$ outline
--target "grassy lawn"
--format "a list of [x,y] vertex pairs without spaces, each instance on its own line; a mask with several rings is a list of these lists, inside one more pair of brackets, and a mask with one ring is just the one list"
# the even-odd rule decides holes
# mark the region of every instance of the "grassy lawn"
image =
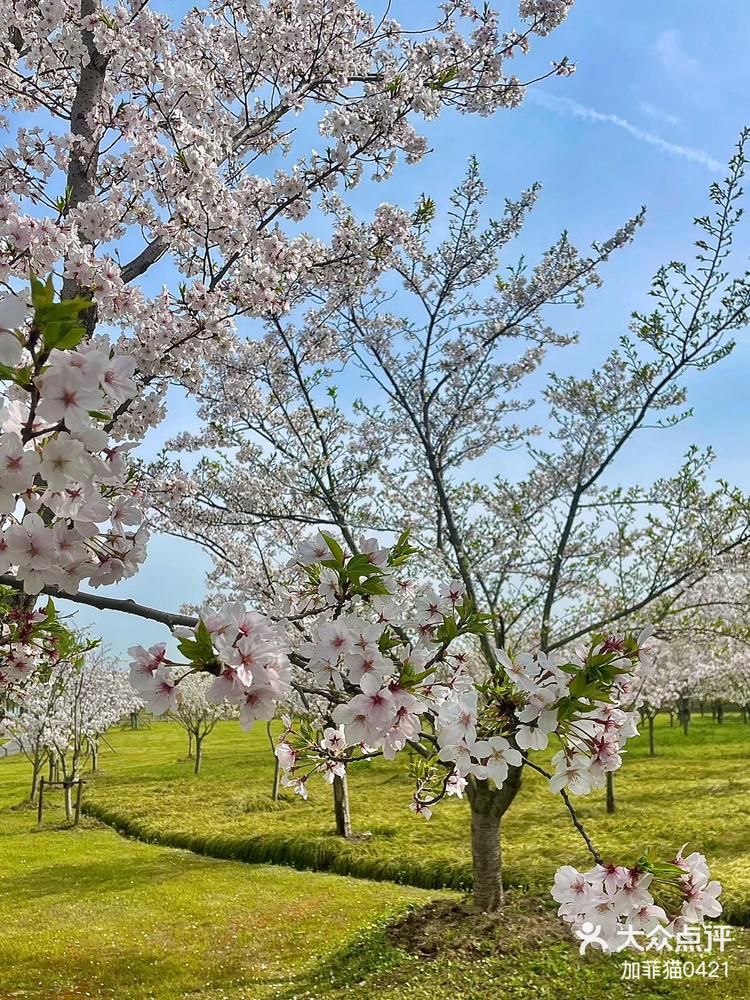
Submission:
[[[87,799],[107,814],[135,824],[131,832],[247,860],[274,860],[427,886],[464,887],[470,880],[469,812],[467,804],[451,799],[439,805],[430,821],[417,820],[408,808],[410,788],[404,765],[375,761],[351,769],[350,784],[354,829],[372,836],[351,846],[333,835],[331,789],[320,780],[312,781],[307,803],[296,797],[273,811],[270,793],[273,762],[263,727],[244,735],[235,722],[222,723],[206,742],[203,775],[193,778],[183,731],[174,724],[159,722],[144,731],[116,730],[110,737],[116,753],[102,752],[102,774],[87,789]],[[750,925],[750,727],[729,714],[723,725],[695,716],[688,738],[665,718],[657,719],[656,756],[650,758],[644,736],[630,742],[624,767],[617,775],[618,812],[612,817],[605,813],[603,791],[576,800],[576,806],[601,853],[620,862],[634,861],[648,847],[669,858],[683,842],[707,855],[713,870],[725,885],[723,898],[730,918]],[[507,884],[547,891],[555,869],[564,862],[588,864],[588,858],[559,797],[550,794],[543,778],[529,771],[518,798],[503,823],[503,845]]]
[[4,762],[0,790],[0,996],[49,1000],[83,996],[136,1000],[199,997],[208,999],[292,996],[315,976],[319,962],[332,961],[336,951],[372,924],[429,897],[423,890],[270,866],[252,866],[216,860],[125,840],[98,823],[78,831],[55,829],[61,809],[49,810],[50,828],[34,833],[35,816],[31,810],[9,808],[21,795],[19,763]]
[[[80,832],[61,829],[59,805],[50,809],[48,828],[37,834],[32,810],[14,808],[26,791],[28,765],[14,758],[0,762],[0,996],[57,1000],[78,997],[169,1000],[185,997],[212,1000],[424,998],[526,1000],[530,995],[564,1000],[700,996],[720,1000],[750,997],[750,932],[741,930],[728,950],[729,978],[716,981],[621,983],[621,957],[580,959],[572,945],[561,938],[548,910],[528,921],[520,892],[497,922],[474,934],[446,926],[435,946],[416,953],[392,929],[393,918],[410,906],[438,899],[445,906],[458,895],[289,868],[224,861],[122,838],[90,818]],[[263,730],[248,737],[230,722],[206,742],[205,775],[192,778],[181,729],[161,722],[144,731],[115,730],[110,739],[116,752],[102,753],[102,774],[87,787],[87,799],[120,814],[134,816],[154,832],[214,837],[307,839],[325,853],[333,842],[329,788],[316,784],[309,804],[297,800],[268,811],[272,761]],[[658,757],[650,760],[639,745],[619,778],[619,816],[604,817],[601,797],[582,802],[582,810],[603,848],[632,856],[648,845],[673,849],[685,840],[706,851],[738,908],[750,893],[748,782],[744,774],[750,730],[731,716],[722,728],[699,720],[688,738],[661,725],[657,735]],[[374,763],[351,778],[355,826],[373,837],[346,848],[387,864],[438,866],[456,850],[466,859],[466,808],[452,802],[428,823],[415,821],[406,807],[408,788],[402,771]],[[514,880],[542,885],[559,860],[582,856],[550,794],[531,776],[506,826],[505,851]]]

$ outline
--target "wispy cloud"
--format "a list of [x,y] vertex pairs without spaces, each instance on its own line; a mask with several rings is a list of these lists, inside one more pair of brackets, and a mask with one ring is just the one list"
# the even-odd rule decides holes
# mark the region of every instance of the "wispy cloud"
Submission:
[[662,32],[658,35],[652,47],[652,51],[664,68],[678,76],[687,76],[696,74],[700,69],[698,61],[686,53],[682,47],[678,31],[673,28]]
[[638,107],[641,112],[657,121],[663,122],[672,126],[678,125],[680,120],[678,116],[673,114],[646,101],[642,100],[638,102]]
[[637,140],[648,144],[666,153],[686,159],[699,164],[715,173],[721,173],[724,165],[703,150],[671,142],[656,134],[642,128],[615,114],[605,113],[567,98],[560,97],[532,88],[529,93],[530,98],[557,114],[575,117],[586,121],[610,124],[628,133]]

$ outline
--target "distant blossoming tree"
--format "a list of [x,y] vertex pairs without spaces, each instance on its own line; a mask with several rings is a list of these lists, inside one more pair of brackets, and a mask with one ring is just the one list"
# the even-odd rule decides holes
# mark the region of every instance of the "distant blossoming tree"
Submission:
[[209,698],[209,690],[213,682],[207,674],[196,673],[187,675],[179,685],[179,704],[172,714],[181,727],[185,730],[188,736],[188,756],[194,759],[194,774],[200,775],[203,758],[203,743],[215,727],[217,722],[235,717],[238,713],[236,708],[227,702],[218,702]]

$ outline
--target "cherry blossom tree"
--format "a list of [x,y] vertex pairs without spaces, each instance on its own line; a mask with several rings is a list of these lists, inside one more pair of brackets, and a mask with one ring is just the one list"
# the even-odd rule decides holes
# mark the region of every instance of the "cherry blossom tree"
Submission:
[[[194,759],[194,774],[200,775],[203,756],[203,743],[216,726],[217,722],[235,717],[237,713],[236,708],[226,702],[218,703],[209,699],[208,691],[213,682],[209,676],[199,673],[187,675],[180,684],[180,701],[176,710],[172,713],[175,719],[188,735],[188,756]],[[139,680],[143,675],[137,672],[136,676]]]
[[[363,553],[361,533],[389,533],[410,522],[427,579],[457,578],[471,607],[492,617],[494,631],[479,638],[484,679],[498,675],[498,650],[539,647],[544,655],[570,649],[587,636],[636,623],[644,616],[697,637],[697,594],[746,563],[750,538],[750,503],[737,488],[709,482],[712,454],[691,447],[678,467],[650,483],[626,488],[615,485],[620,459],[649,433],[687,419],[685,377],[722,362],[747,322],[750,288],[745,274],[732,278],[727,263],[737,225],[747,136],[743,134],[725,180],[711,187],[712,213],[699,220],[694,264],[673,263],[656,274],[651,290],[653,311],[633,314],[629,334],[590,377],[550,377],[541,398],[546,408],[546,431],[521,419],[538,394],[522,393],[523,378],[539,370],[545,351],[573,342],[549,326],[548,306],[581,303],[586,290],[599,282],[598,266],[633,235],[641,216],[582,257],[564,234],[531,270],[524,262],[499,271],[499,258],[538,195],[534,188],[506,207],[501,219],[482,228],[479,215],[485,192],[474,163],[452,199],[447,238],[435,247],[428,231],[436,208],[424,199],[415,210],[413,235],[394,252],[392,267],[380,282],[338,304],[323,300],[297,321],[277,315],[268,320],[264,341],[236,341],[226,355],[205,366],[203,383],[195,389],[204,426],[197,435],[181,434],[172,447],[203,454],[193,466],[163,459],[154,493],[167,529],[203,544],[215,557],[214,595],[270,601],[289,552],[310,527],[337,532],[353,557]],[[498,830],[519,786],[522,767],[514,764],[501,789],[471,774],[467,790],[472,808],[475,859],[492,854],[499,881]],[[526,448],[528,470],[515,482],[500,474],[486,482],[475,477],[479,459],[491,469],[509,448]],[[701,617],[701,628],[745,629],[735,595]],[[345,409],[340,388],[361,378],[361,397]]]
[[[269,614],[250,612],[239,601],[202,614],[190,627],[175,626],[183,662],[169,660],[164,645],[134,648],[133,674],[143,698],[155,713],[167,712],[178,702],[180,685],[192,670],[214,675],[207,696],[237,704],[243,725],[270,718],[290,688],[328,700],[332,725],[322,729],[290,717],[276,751],[285,774],[282,782],[306,798],[312,776],[332,777],[374,756],[392,759],[409,747],[419,755],[411,770],[415,783],[412,811],[426,819],[445,795],[462,796],[470,780],[500,790],[523,765],[548,779],[551,792],[560,794],[597,867],[584,877],[599,880],[608,872],[617,873],[616,883],[586,896],[587,907],[561,907],[560,915],[578,927],[602,906],[612,918],[605,931],[610,942],[631,910],[654,905],[654,922],[671,927],[720,912],[718,883],[710,883],[704,859],[692,856],[687,869],[679,859],[667,864],[645,856],[628,868],[606,865],[578,818],[570,797],[603,785],[607,773],[620,767],[626,739],[637,733],[637,701],[633,686],[648,635],[594,635],[575,651],[513,655],[497,647],[497,667],[489,683],[477,686],[467,669],[466,645],[493,634],[489,616],[474,611],[460,580],[449,582],[439,591],[417,585],[406,575],[415,553],[405,532],[391,548],[368,541],[354,554],[332,535],[322,533],[300,541]],[[497,825],[491,838],[480,825],[474,838],[474,899],[481,909],[496,909],[502,902]],[[562,747],[552,758],[553,774],[532,760],[535,751],[544,750],[552,739]],[[653,878],[672,887],[668,898],[660,889],[659,902],[648,890]]]
[[[558,546],[549,575],[535,654],[509,655],[504,617],[476,581],[498,572],[494,561],[458,532],[447,459],[468,461],[515,438],[491,432],[506,391],[535,360],[500,367],[500,398],[480,362],[485,356],[495,377],[495,345],[516,330],[534,345],[555,342],[538,315],[545,302],[578,298],[594,279],[597,264],[630,235],[632,225],[582,259],[562,239],[540,263],[535,279],[545,297],[525,299],[522,270],[496,289],[513,322],[474,331],[463,354],[459,338],[428,335],[422,383],[411,386],[423,414],[464,399],[469,424],[447,423],[444,451],[436,452],[428,429],[413,483],[397,461],[404,444],[397,426],[365,420],[353,436],[356,448],[383,449],[384,497],[410,492],[439,519],[426,521],[422,579],[446,578],[442,594],[420,584],[412,609],[395,578],[414,553],[405,533],[390,547],[352,542],[352,522],[335,482],[326,482],[339,513],[322,510],[340,534],[307,541],[312,550],[286,545],[293,558],[286,595],[278,593],[276,547],[264,579],[272,592],[262,612],[235,603],[202,610],[198,620],[78,591],[81,582],[103,585],[134,573],[144,556],[145,533],[140,526],[146,487],[127,462],[132,445],[162,416],[168,386],[201,387],[205,368],[233,346],[232,333],[241,317],[267,317],[283,340],[291,312],[314,299],[328,317],[325,334],[377,383],[371,345],[408,378],[416,371],[410,348],[388,343],[388,319],[368,335],[366,302],[380,302],[379,276],[423,255],[419,245],[432,208],[425,200],[413,216],[385,204],[368,224],[356,222],[338,190],[357,184],[366,170],[381,180],[400,156],[414,162],[426,149],[413,120],[433,117],[445,107],[483,114],[519,103],[524,85],[503,72],[504,61],[561,23],[569,0],[521,0],[524,31],[499,34],[495,12],[463,0],[443,4],[435,28],[410,35],[389,19],[377,22],[349,0],[253,3],[220,2],[190,11],[179,25],[147,8],[58,1],[27,9],[3,0],[4,56],[0,65],[3,111],[45,112],[45,126],[18,129],[0,167],[1,280],[16,293],[29,271],[62,278],[62,302],[55,301],[54,282],[32,279],[31,308],[16,294],[2,301],[2,551],[6,584],[34,593],[69,593],[80,602],[142,614],[179,630],[182,665],[169,661],[162,646],[135,652],[143,697],[157,714],[178,707],[180,680],[193,671],[213,674],[213,698],[238,704],[241,725],[269,719],[301,670],[305,686],[335,702],[328,732],[297,731],[291,719],[280,750],[288,784],[304,794],[310,774],[338,775],[351,762],[422,746],[412,809],[425,817],[441,797],[468,789],[472,804],[476,902],[483,909],[501,904],[498,825],[526,762],[561,794],[597,865],[602,861],[575,814],[567,790],[585,792],[620,764],[623,743],[635,731],[633,711],[619,708],[642,645],[634,635],[610,636],[607,626],[636,616],[645,603],[552,635],[550,623],[566,559]],[[671,924],[720,912],[704,860],[679,854],[671,866],[641,858],[607,905],[621,920],[627,899],[665,869],[677,891],[655,917]],[[677,401],[665,391],[684,368],[714,360],[716,337],[742,324],[745,288],[735,283],[717,332],[693,345],[694,328],[683,336],[683,362],[672,375],[655,323],[643,338],[663,359],[650,388],[633,375],[633,392],[644,391],[624,439],[640,426],[639,410]],[[5,640],[4,680],[25,682],[22,655],[50,619],[24,602]],[[81,754],[83,670],[71,679],[70,739],[60,754],[66,779],[77,776]],[[434,272],[452,319],[461,322],[460,298],[483,274],[449,265]],[[324,154],[302,149],[287,122],[299,111],[310,114],[329,143]],[[479,688],[462,666],[473,639],[481,646],[489,680]],[[730,202],[705,260],[724,253],[734,196],[717,187],[716,202]],[[137,283],[159,259],[176,280],[155,296]],[[315,240],[297,228],[315,205],[331,223],[327,240]],[[551,774],[528,759],[553,734],[561,745]],[[490,233],[496,250],[515,226],[513,209]],[[708,266],[696,316],[720,282],[716,268]],[[587,479],[612,450],[608,440],[582,465]],[[569,520],[576,521],[584,480],[573,486]],[[591,907],[560,912],[574,923],[587,919]],[[314,322],[312,364],[320,364],[319,325]],[[486,394],[494,420],[476,417]],[[446,358],[434,364],[430,353],[446,345]],[[384,415],[398,418],[387,390]],[[550,71],[563,76],[571,67],[563,60]],[[452,233],[461,242],[471,227],[459,225]],[[398,530],[407,518],[396,517],[384,527]],[[122,331],[114,344],[104,326]],[[362,338],[362,357],[349,346]],[[326,434],[310,412],[316,435]]]
[[84,637],[69,633],[68,642],[59,644],[60,654],[54,662],[41,665],[38,672],[15,696],[21,714],[5,719],[4,731],[16,741],[32,763],[32,782],[31,799],[35,798],[39,779],[45,759],[50,761],[53,772],[61,772],[64,783],[66,817],[72,818],[71,784],[80,777],[84,760],[89,757],[93,771],[97,766],[99,741],[108,728],[129,711],[136,698],[125,671],[114,666],[112,660],[98,648],[98,644]]

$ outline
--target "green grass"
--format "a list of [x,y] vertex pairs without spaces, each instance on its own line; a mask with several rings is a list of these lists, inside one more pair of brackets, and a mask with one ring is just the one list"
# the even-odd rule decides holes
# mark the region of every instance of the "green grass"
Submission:
[[[29,768],[22,759],[0,761],[0,996],[60,1000],[76,997],[170,1000],[185,997],[207,1000],[302,1000],[403,1000],[553,997],[557,1000],[682,997],[739,1000],[750,996],[750,932],[741,929],[729,951],[730,977],[719,981],[621,983],[621,958],[580,960],[574,946],[552,935],[535,941],[521,937],[507,952],[507,929],[520,902],[513,902],[488,936],[472,941],[470,951],[446,929],[437,958],[408,954],[389,937],[385,924],[406,907],[456,895],[291,868],[241,864],[122,838],[90,818],[81,831],[61,829],[59,799],[53,799],[45,831],[36,832],[33,810],[14,808],[26,790]],[[371,840],[343,846],[333,835],[329,788],[316,784],[310,804],[296,799],[269,810],[270,752],[261,731],[247,738],[233,724],[223,725],[206,745],[205,773],[196,780],[184,759],[183,731],[165,723],[144,731],[116,730],[110,738],[116,752],[102,753],[102,774],[87,786],[88,802],[122,815],[162,839],[181,834],[200,843],[312,844],[335,860],[349,854],[400,872],[452,872],[442,864],[456,851],[466,869],[466,806],[451,802],[429,823],[415,821],[407,809],[408,788],[403,771],[381,763],[368,765],[351,777],[355,827],[373,832]],[[748,851],[746,752],[750,731],[730,717],[722,729],[698,720],[690,737],[659,727],[660,756],[650,761],[638,745],[618,783],[620,811],[614,819],[604,816],[601,796],[581,803],[601,846],[633,856],[647,842],[668,851],[686,839],[706,851],[727,882],[727,892],[738,914],[746,904]],[[505,854],[517,882],[543,885],[559,860],[582,856],[549,792],[531,776],[506,825]]]
[[[118,730],[110,736],[115,752],[102,752],[102,774],[87,787],[86,800],[97,814],[133,835],[218,856],[251,861],[272,861],[364,877],[389,879],[425,887],[470,888],[471,880],[468,806],[453,799],[440,804],[429,822],[416,819],[408,808],[410,788],[404,764],[375,761],[351,768],[350,785],[354,827],[371,838],[351,844],[334,836],[331,791],[322,781],[311,781],[309,802],[296,798],[271,810],[270,791],[273,761],[263,728],[244,735],[234,722],[222,723],[206,743],[203,775],[195,779],[185,755],[184,732],[171,723],[155,723],[146,731]],[[631,742],[623,769],[617,775],[618,812],[612,817],[605,814],[603,791],[576,800],[577,809],[600,852],[618,861],[633,861],[648,847],[669,858],[683,842],[707,855],[713,871],[722,880],[727,918],[750,925],[750,727],[730,714],[722,726],[696,716],[688,738],[665,718],[657,720],[657,757],[649,757],[644,737]],[[550,794],[543,778],[529,771],[517,799],[502,824],[506,884],[546,891],[560,863],[588,864],[588,858],[559,797]]]
[[291,996],[317,978],[319,964],[333,961],[336,951],[369,926],[429,897],[417,889],[268,866],[246,866],[125,840],[98,824],[78,831],[58,829],[61,810],[54,806],[48,814],[49,828],[35,833],[35,815],[32,810],[8,808],[21,797],[21,766],[7,762],[3,767],[0,791],[0,996],[54,1000],[82,996],[136,1000],[200,997],[206,1000]]

